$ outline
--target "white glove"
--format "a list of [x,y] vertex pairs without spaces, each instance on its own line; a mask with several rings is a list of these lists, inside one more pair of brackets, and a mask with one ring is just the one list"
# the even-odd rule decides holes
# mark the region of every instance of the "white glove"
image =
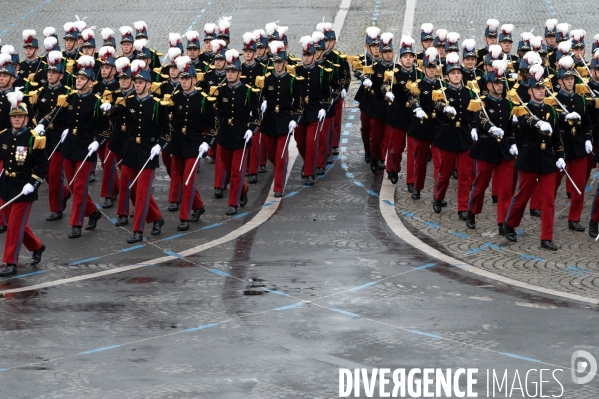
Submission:
[[450,106],[445,106],[443,110],[443,112],[449,115],[455,116],[456,115],[456,111],[454,107]]
[[64,142],[65,139],[69,131],[69,129],[66,129],[62,132],[60,141],[61,143]]
[[44,125],[40,125],[42,124],[38,125],[33,129],[36,133],[41,134],[45,131],[45,129]]
[[414,111],[417,118],[422,119],[427,117],[427,114],[421,109],[423,108],[418,108],[415,110]]
[[502,129],[495,126],[494,126],[490,128],[490,133],[493,135],[502,139],[504,135],[504,131]]
[[109,103],[103,103],[100,105],[100,109],[105,112],[109,111],[111,109],[112,105]]
[[199,148],[199,157],[202,157],[206,152],[207,154],[208,148],[209,150],[209,145],[205,142],[201,144]]
[[472,129],[471,132],[471,136],[472,140],[477,141],[478,139],[477,131],[476,129]]
[[297,126],[297,123],[293,120],[291,120],[289,124],[289,130],[290,134]]
[[95,152],[97,151],[99,147],[99,143],[97,141],[93,141],[88,147],[88,156],[90,156]]
[[345,89],[342,89],[341,94],[341,98],[344,99],[345,99],[347,93]]
[[266,111],[267,107],[267,102],[268,101],[264,100],[261,105],[261,112],[264,113]]
[[515,80],[517,80],[518,76],[518,74],[516,73],[512,73],[510,74],[510,78],[511,78]]
[[586,140],[585,143],[585,149],[587,153],[587,154],[592,153],[593,147],[593,146],[590,140]]
[[247,130],[244,136],[245,141],[246,143],[252,138],[253,134],[251,131],[252,130]]
[[323,121],[325,119],[326,115],[326,111],[324,109],[320,109],[318,113],[318,117],[319,121]]
[[24,195],[28,195],[34,192],[35,189],[34,186],[29,183],[27,183],[23,188],[21,194]]
[[395,100],[394,99],[394,94],[391,92],[387,92],[385,96],[385,97],[391,101]]
[[563,158],[559,158],[556,162],[556,165],[559,170],[564,170],[566,166],[566,164]]
[[542,121],[538,123],[537,122],[537,126],[541,131],[548,132],[552,133],[552,129],[551,125],[548,122]]
[[372,85],[372,81],[368,78],[367,78],[361,83],[366,87],[371,87]]
[[576,112],[570,112],[572,113],[568,113],[565,118],[567,120],[579,120],[581,119],[580,115]]
[[518,154],[518,150],[516,145],[514,144],[512,144],[509,150],[510,154],[514,156],[517,156]]
[[517,116],[515,115],[513,115],[512,120],[512,122],[517,124],[518,122],[519,124],[519,120]]
[[151,159],[152,159],[156,156],[160,154],[162,149],[160,145],[158,144],[157,144],[151,149],[150,158]]

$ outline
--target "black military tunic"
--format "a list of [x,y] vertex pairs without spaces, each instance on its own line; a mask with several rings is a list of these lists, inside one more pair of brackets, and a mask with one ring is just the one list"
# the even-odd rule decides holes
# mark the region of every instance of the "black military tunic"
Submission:
[[304,112],[299,124],[308,124],[318,121],[318,114],[321,109],[325,109],[331,104],[332,94],[329,75],[332,71],[319,65],[313,64],[310,66],[300,65],[295,68],[296,76],[303,79],[300,80]]
[[[559,114],[559,121],[561,137],[565,152],[566,159],[571,159],[584,157],[588,156],[585,149],[585,141],[588,140],[592,141],[592,123],[587,110],[586,100],[580,95],[573,93],[570,95],[561,90],[556,96],[559,101],[567,108]],[[575,120],[569,121],[565,120],[566,115],[571,112],[577,112],[582,118],[576,122]]]
[[256,78],[259,76],[265,76],[267,70],[265,66],[256,61],[250,66],[246,63],[241,64],[242,66],[242,73],[241,80],[243,84],[249,85],[256,88]]
[[24,79],[29,79],[31,82],[30,75],[35,75],[39,70],[43,68],[42,63],[44,58],[40,57],[35,57],[37,58],[33,61],[24,60],[20,62],[19,66],[20,68],[18,74]]
[[[394,101],[388,106],[386,124],[392,127],[408,131],[412,125],[412,111],[408,100],[410,93],[407,87],[417,81],[421,73],[414,65],[411,70],[406,70],[397,64],[395,69],[394,78],[396,81],[392,89],[394,96]],[[385,93],[391,89],[389,81],[384,86],[382,91]]]
[[205,73],[202,80],[200,80],[198,75],[198,81],[196,87],[201,88],[203,92],[209,95],[214,95],[213,91],[215,87],[219,86],[221,84],[225,84],[226,80],[226,71],[217,71],[212,69]]
[[[361,84],[355,95],[354,99],[359,102],[359,107],[361,111],[366,112],[374,95],[372,87],[368,88]],[[373,66],[376,61],[369,56],[371,55],[367,55],[365,59],[364,56],[360,56],[360,62],[362,66]],[[371,75],[369,74],[364,74],[361,69],[354,70],[354,76],[362,81],[367,78],[370,79]]]
[[[509,150],[512,144],[515,144],[515,139],[513,134],[511,113],[512,107],[511,103],[503,97],[497,98],[489,96],[482,99],[486,113],[482,110],[474,112],[474,119],[472,124],[472,128],[476,128],[478,132],[478,139],[474,145],[470,152],[470,156],[474,159],[485,161],[490,163],[499,164],[503,159],[508,161],[514,159]],[[492,126],[500,128],[504,131],[504,136],[500,139],[489,132]]]
[[[259,96],[259,89],[253,89],[240,82],[234,87],[227,83],[219,87],[216,93],[217,101],[213,104],[216,108],[218,115],[220,127],[217,137],[217,143],[222,146],[229,149],[240,149],[244,147],[245,141],[244,136],[247,130],[251,130],[254,134],[260,125],[261,115]],[[250,147],[252,143],[251,139],[245,147]]]
[[[463,67],[462,70],[463,78],[462,80],[464,84],[467,84],[467,82],[475,80],[478,82],[483,77],[484,73],[480,70],[476,68],[470,70]],[[486,91],[486,86],[485,89]]]
[[[59,96],[63,96],[65,99],[71,89],[59,83],[56,86],[52,87],[47,84],[38,91],[37,101],[32,105],[34,114],[37,120],[41,120],[45,116],[51,113],[54,107],[56,107]],[[54,150],[60,141],[62,132],[67,128],[66,120],[62,119],[58,120],[55,119],[51,125],[47,127],[44,133],[47,139],[46,144],[46,148],[49,154]]]
[[385,72],[393,70],[394,66],[393,62],[386,63],[383,61],[374,64],[373,68],[374,74],[371,74],[372,88],[374,94],[367,111],[368,117],[383,121],[387,121],[387,101],[383,92],[384,78]]
[[210,52],[211,53],[204,51],[206,50],[202,50],[197,60],[197,65],[195,62],[194,65],[198,72],[205,72],[209,70],[210,69],[210,65],[213,64],[214,57],[214,53]]
[[263,116],[261,128],[261,132],[269,136],[276,136],[287,135],[289,131],[289,122],[293,120],[298,123],[303,113],[303,107],[301,82],[305,78],[292,75],[284,71],[280,76],[275,72],[266,74],[263,95],[263,99],[267,101],[267,109]]
[[[533,115],[527,113],[519,117],[519,124],[522,131],[523,139],[523,147],[519,150],[519,154],[514,165],[516,169],[532,173],[545,174],[556,172],[556,161],[560,158],[564,158],[564,149],[558,129],[559,129],[557,113],[553,107],[545,104],[540,104],[530,101],[527,106]],[[542,132],[537,125],[541,120],[550,123],[554,133]]]
[[172,95],[174,91],[178,89],[181,83],[173,81],[169,78],[167,81],[163,82],[160,88],[160,93],[162,96],[167,95]]
[[[109,150],[118,155],[124,155],[125,149],[129,142],[127,132],[127,116],[126,112],[121,114],[111,114],[109,118],[110,118],[111,133],[109,145]],[[131,89],[125,92],[121,89],[117,89],[112,93],[111,98],[113,103],[119,102],[121,98],[130,96],[135,94],[133,86]]]
[[587,102],[587,108],[590,119],[591,119],[593,135],[593,142],[595,145],[599,144],[599,92],[599,82],[595,82],[592,78],[590,78],[588,84],[593,93],[586,98]]
[[472,113],[467,109],[472,98],[472,94],[468,88],[462,85],[459,89],[449,86],[445,92],[449,105],[455,109],[456,113],[455,117],[451,118],[442,111],[445,107],[445,103],[441,101],[436,103],[435,107],[437,112],[437,116],[442,118],[443,123],[441,128],[435,139],[434,143],[437,148],[444,150],[458,152],[472,149],[471,129],[470,125],[473,119]]
[[[411,88],[408,100],[412,113],[412,124],[408,132],[408,136],[422,141],[433,142],[437,133],[441,127],[442,118],[439,117],[439,114],[435,107],[435,103],[432,99],[432,91],[441,89],[441,82],[437,79],[431,81],[425,77],[417,83],[417,89]],[[422,119],[416,118],[414,112],[417,108],[421,108],[427,114],[428,118]]]
[[94,85],[92,91],[101,95],[102,96],[104,96],[106,91],[111,92],[115,91],[115,90],[119,89],[119,82],[115,79],[114,78],[110,81],[106,81],[106,80],[100,78]]
[[[5,201],[9,201],[21,193],[24,186],[28,183],[32,184],[37,189],[47,174],[48,166],[48,162],[45,147],[45,137],[40,137],[35,132],[25,127],[16,133],[11,129],[3,129],[0,133],[0,158],[3,162],[4,169],[0,178],[0,197]],[[32,202],[38,199],[38,191],[34,189],[33,193],[22,196],[16,201],[20,202]]]

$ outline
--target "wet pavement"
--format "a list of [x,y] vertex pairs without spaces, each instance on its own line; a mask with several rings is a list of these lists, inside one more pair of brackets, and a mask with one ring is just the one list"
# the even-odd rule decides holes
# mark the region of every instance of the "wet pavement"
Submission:
[[[517,372],[532,395],[533,383],[544,379],[543,394],[572,398],[599,398],[599,376],[587,385],[574,384],[570,375],[571,355],[579,349],[599,357],[598,306],[521,288],[479,276],[441,261],[407,244],[407,237],[398,238],[381,214],[379,194],[384,174],[373,175],[364,161],[359,129],[359,113],[352,99],[356,86],[352,86],[344,114],[342,153],[313,187],[305,187],[300,177],[301,159],[295,160],[282,201],[272,198],[272,165],[250,189],[249,203],[236,218],[225,217],[226,201],[212,198],[213,165],[202,162],[198,183],[208,212],[185,234],[176,231],[177,215],[166,211],[168,179],[163,168],[157,174],[154,195],[167,221],[160,235],[133,247],[125,242],[131,231],[113,226],[114,209],[105,210],[97,229],[76,240],[67,239],[69,219],[48,223],[45,187],[29,222],[48,248],[39,267],[28,267],[29,253],[22,251],[18,277],[0,280],[0,326],[0,398],[339,398],[339,369],[478,368],[476,394],[486,398],[486,371],[507,372],[510,387]],[[376,15],[380,25],[397,27],[404,8],[391,1],[353,1],[340,39],[345,49],[359,51],[364,27]],[[301,18],[289,22],[294,33],[310,33],[323,14],[332,21],[339,5],[304,2]],[[284,25],[289,5],[265,8],[259,1],[248,3],[256,13],[236,27],[236,33],[279,18]],[[183,32],[192,18],[199,25],[227,14],[236,3],[215,1],[200,4],[202,13],[171,21]],[[144,18],[157,35],[170,31],[159,16],[166,11],[161,2],[147,1]],[[397,203],[398,211],[412,233],[437,249],[453,255],[443,240],[408,222]],[[108,19],[106,6],[90,7],[90,20],[99,27]],[[120,19],[140,20],[135,10],[145,5],[129,3]],[[90,191],[98,204],[101,169]],[[560,385],[546,372],[541,376],[539,369],[554,371]],[[50,12],[39,19],[42,25],[54,17]],[[515,390],[511,397],[536,397]]]

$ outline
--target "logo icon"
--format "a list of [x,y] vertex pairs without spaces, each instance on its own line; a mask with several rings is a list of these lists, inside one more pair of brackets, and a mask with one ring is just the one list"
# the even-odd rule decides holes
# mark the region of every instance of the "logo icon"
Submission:
[[593,355],[586,351],[578,350],[572,354],[571,361],[571,376],[574,383],[582,385],[591,382],[597,373],[597,362]]

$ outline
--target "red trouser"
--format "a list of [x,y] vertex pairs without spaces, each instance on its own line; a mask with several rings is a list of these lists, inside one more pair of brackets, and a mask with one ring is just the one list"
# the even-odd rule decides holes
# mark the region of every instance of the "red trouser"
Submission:
[[126,167],[121,164],[121,177],[119,183],[119,193],[117,209],[117,215],[122,216],[129,216],[129,203],[135,204],[136,199],[135,192],[135,186],[130,189],[129,188],[133,179],[135,178],[135,175],[131,176],[126,176],[124,172]]
[[249,150],[249,175],[257,175],[259,171],[259,166],[265,166],[267,158],[267,150],[264,139],[264,135],[260,133],[260,129],[253,135],[252,146]]
[[500,164],[496,164],[480,160],[474,160],[474,168],[476,177],[472,185],[469,202],[469,210],[476,215],[481,213],[483,207],[485,192],[493,176],[494,180],[493,187],[496,190],[498,198],[497,217],[497,225],[502,224],[505,219],[512,197],[512,170],[514,161],[502,159]]
[[[182,220],[190,220],[190,215],[192,210],[197,210],[203,208],[204,204],[197,189],[197,170],[200,166],[199,161],[194,170],[193,168],[196,158],[181,158],[174,156],[172,157],[173,165],[179,175],[179,171],[183,171],[180,175],[182,183],[181,206],[180,204],[179,219]],[[187,185],[185,184],[185,183],[189,177],[189,181]],[[171,188],[172,186],[172,180],[171,181]]]
[[[408,140],[413,140],[414,149],[413,154],[413,160],[414,190],[421,191],[424,187],[424,183],[426,178],[428,161],[428,157],[434,147],[431,142],[414,139],[408,137]],[[434,170],[433,179],[438,175],[439,163],[440,165],[438,151],[432,151],[433,158]]]
[[166,149],[164,149],[161,153],[161,157],[167,173],[170,178],[171,176],[171,169],[172,165],[171,158],[171,153]]
[[243,149],[229,149],[224,147],[220,147],[220,156],[227,174],[230,178],[230,187],[228,205],[235,207],[239,206],[239,200],[241,196],[247,194],[248,190],[247,185],[244,178],[245,174],[245,168],[247,160]]
[[36,237],[28,225],[28,220],[33,202],[15,202],[6,206],[2,211],[4,220],[6,220],[8,225],[4,248],[3,261],[4,263],[17,265],[21,246],[22,243],[31,252],[39,250],[42,246],[42,242]]
[[[263,139],[265,142],[269,159],[274,166],[274,192],[278,192],[282,193],[285,186],[285,181],[287,172],[288,158],[288,144],[285,146],[288,135],[272,136],[263,135]],[[285,152],[283,157],[283,148],[285,148]]]
[[406,132],[407,141],[406,168],[406,183],[413,185],[415,180],[414,173],[414,155],[415,141],[412,137],[407,137],[407,130]]
[[64,211],[63,206],[63,200],[68,196],[69,190],[64,181],[64,161],[62,155],[59,151],[56,151],[50,159],[49,164],[48,173],[46,177],[46,180],[48,184],[48,199],[51,212],[60,212]]
[[370,138],[370,132],[371,118],[368,116],[366,111],[360,110],[361,128],[361,137],[363,142],[364,150],[367,154],[371,153]]
[[[95,164],[90,161],[86,161],[77,175],[71,187],[72,193],[72,206],[70,220],[70,225],[80,227],[83,225],[83,219],[89,216],[97,210],[97,208],[88,191],[88,186],[89,184],[88,177],[95,165]],[[65,175],[69,183],[82,163],[82,161],[73,161],[65,159],[63,163]]]
[[586,159],[587,159],[586,181],[587,183],[591,175],[590,174],[591,170],[596,167],[596,163],[594,160],[594,156],[599,148],[599,144],[593,144],[593,152],[587,155]]
[[335,117],[330,117],[332,118],[328,118],[329,122],[327,132],[326,154],[326,156],[328,156],[332,155],[332,150],[334,137],[335,125]]
[[328,140],[330,127],[333,117],[329,118],[325,118],[321,126],[320,132],[317,132],[318,137],[317,140],[317,168],[324,168],[326,165],[326,160],[328,148]]
[[332,147],[334,148],[338,148],[340,143],[341,128],[342,116],[344,100],[340,96],[335,104],[334,130],[333,134]]
[[518,178],[518,187],[509,207],[505,222],[510,226],[514,228],[519,226],[525,210],[527,202],[531,197],[532,193],[537,185],[539,186],[541,203],[541,240],[552,240],[553,235],[554,207],[555,203],[554,198],[555,186],[556,180],[555,173],[541,174],[522,171],[519,171]]
[[[103,169],[103,173],[101,189],[101,198],[114,198],[118,192],[119,188],[119,177],[118,177],[116,164],[122,159],[122,156],[114,153],[115,152],[110,152],[107,157]],[[120,171],[120,164],[119,169]]]
[[[152,185],[155,169],[145,168],[132,189],[135,190],[135,201],[134,205],[135,209],[133,228],[133,232],[143,232],[146,223],[152,223],[161,219],[162,215],[153,198],[152,193]],[[125,181],[129,186],[141,170],[133,169],[123,165],[121,179]]]
[[[566,160],[566,170],[578,188],[581,192],[580,195],[576,189],[570,185],[572,184],[566,184],[572,187],[568,191],[570,194],[571,205],[569,210],[568,221],[579,222],[584,202],[584,198],[586,183],[587,157],[580,157]],[[556,175],[555,195],[561,183],[564,172],[557,172]],[[567,183],[570,183],[569,178]]]
[[370,120],[370,146],[372,157],[376,160],[383,160],[386,153],[385,140],[385,121],[380,120],[372,118]]
[[188,177],[183,178],[182,173],[179,169],[177,164],[174,160],[175,156],[169,156],[170,172],[170,180],[168,202],[171,203],[181,203],[182,187],[182,181]]
[[401,165],[402,155],[405,149],[406,143],[406,131],[402,129],[397,128],[387,125],[385,135],[388,139],[386,169],[387,172],[392,172],[399,173],[401,170]]
[[456,152],[437,149],[440,159],[440,164],[439,171],[435,183],[435,194],[434,198],[439,201],[443,200],[449,185],[449,181],[456,166],[457,159],[458,179],[458,186],[457,190],[458,204],[458,212],[467,211],[468,207],[468,199],[471,183],[471,170],[472,160],[469,156],[469,151]]
[[214,157],[215,159],[215,169],[214,184],[214,188],[220,188],[224,189],[227,183],[227,179],[230,179],[230,176],[227,175],[226,169],[224,165],[221,157],[221,153],[223,148],[218,144],[217,144]]
[[[534,189],[531,197],[530,202],[529,208],[532,210],[540,210],[541,206],[540,191],[538,183],[537,182]],[[512,174],[512,195],[515,194],[518,181],[518,170],[514,168]],[[495,180],[493,180],[494,185]]]
[[295,130],[295,136],[297,143],[298,150],[304,161],[304,176],[314,176],[315,174],[316,162],[318,146],[318,141],[315,139],[318,122],[314,122],[309,124],[299,124]]

